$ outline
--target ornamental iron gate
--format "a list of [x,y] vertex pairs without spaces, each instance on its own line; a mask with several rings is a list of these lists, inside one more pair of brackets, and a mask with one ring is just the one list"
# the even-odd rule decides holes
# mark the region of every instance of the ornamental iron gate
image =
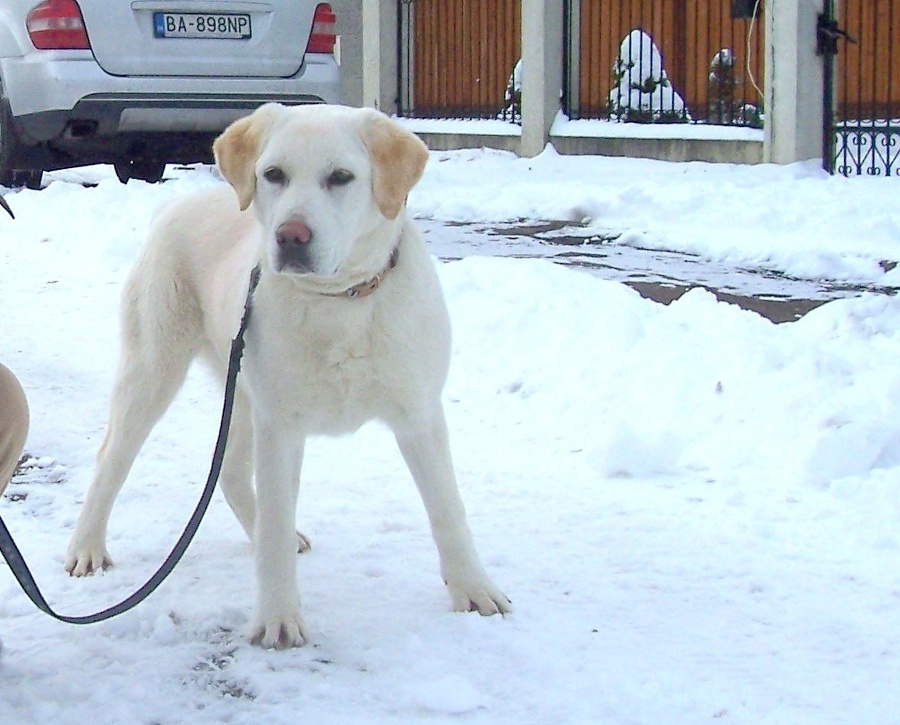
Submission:
[[894,176],[900,174],[900,53],[891,52],[900,46],[900,0],[825,0],[824,11],[819,19],[818,50],[824,57],[825,142],[823,152],[823,164],[829,172],[845,175]]

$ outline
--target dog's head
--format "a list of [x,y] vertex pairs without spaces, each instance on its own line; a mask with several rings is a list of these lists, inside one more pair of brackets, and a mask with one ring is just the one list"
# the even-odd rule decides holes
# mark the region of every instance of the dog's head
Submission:
[[242,211],[252,204],[265,230],[268,264],[274,272],[332,277],[346,266],[365,268],[371,264],[382,265],[391,249],[377,249],[377,242],[388,235],[375,233],[381,226],[396,219],[404,207],[408,193],[421,176],[427,159],[427,147],[415,136],[376,110],[318,105],[290,107],[267,103],[250,115],[231,124],[213,144],[218,169],[235,189]]

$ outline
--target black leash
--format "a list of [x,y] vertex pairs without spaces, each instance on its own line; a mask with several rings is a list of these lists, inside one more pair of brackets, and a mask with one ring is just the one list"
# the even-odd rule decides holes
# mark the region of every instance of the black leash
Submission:
[[95,614],[80,616],[59,615],[48,605],[4,522],[0,516],[0,551],[23,590],[38,608],[58,620],[73,624],[90,624],[108,619],[130,610],[146,598],[168,577],[187,549],[199,526],[213,494],[220,472],[225,452],[233,406],[233,401],[244,344],[244,335],[250,318],[252,295],[259,281],[260,269],[258,265],[252,272],[243,315],[239,330],[231,345],[222,416],[217,440],[207,481],[199,501],[186,527],[167,558],[158,569],[138,590],[121,602]]
[[13,212],[8,203],[3,196],[0,196],[0,207],[8,213],[12,219],[15,219]]

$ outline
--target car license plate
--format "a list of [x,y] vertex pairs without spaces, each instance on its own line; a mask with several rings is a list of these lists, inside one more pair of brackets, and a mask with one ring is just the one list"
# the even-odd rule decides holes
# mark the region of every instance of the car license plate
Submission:
[[153,17],[154,21],[154,35],[158,38],[199,38],[222,39],[251,39],[251,19],[249,14],[194,13],[172,13],[156,12]]

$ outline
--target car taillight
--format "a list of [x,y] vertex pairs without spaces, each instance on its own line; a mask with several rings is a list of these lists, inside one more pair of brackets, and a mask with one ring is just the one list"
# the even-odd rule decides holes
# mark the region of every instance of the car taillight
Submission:
[[79,6],[74,0],[47,0],[31,10],[26,19],[26,27],[32,42],[37,49],[89,49],[90,45]]
[[333,53],[336,40],[336,17],[330,5],[326,3],[317,5],[314,16],[312,28],[306,51],[310,53]]

